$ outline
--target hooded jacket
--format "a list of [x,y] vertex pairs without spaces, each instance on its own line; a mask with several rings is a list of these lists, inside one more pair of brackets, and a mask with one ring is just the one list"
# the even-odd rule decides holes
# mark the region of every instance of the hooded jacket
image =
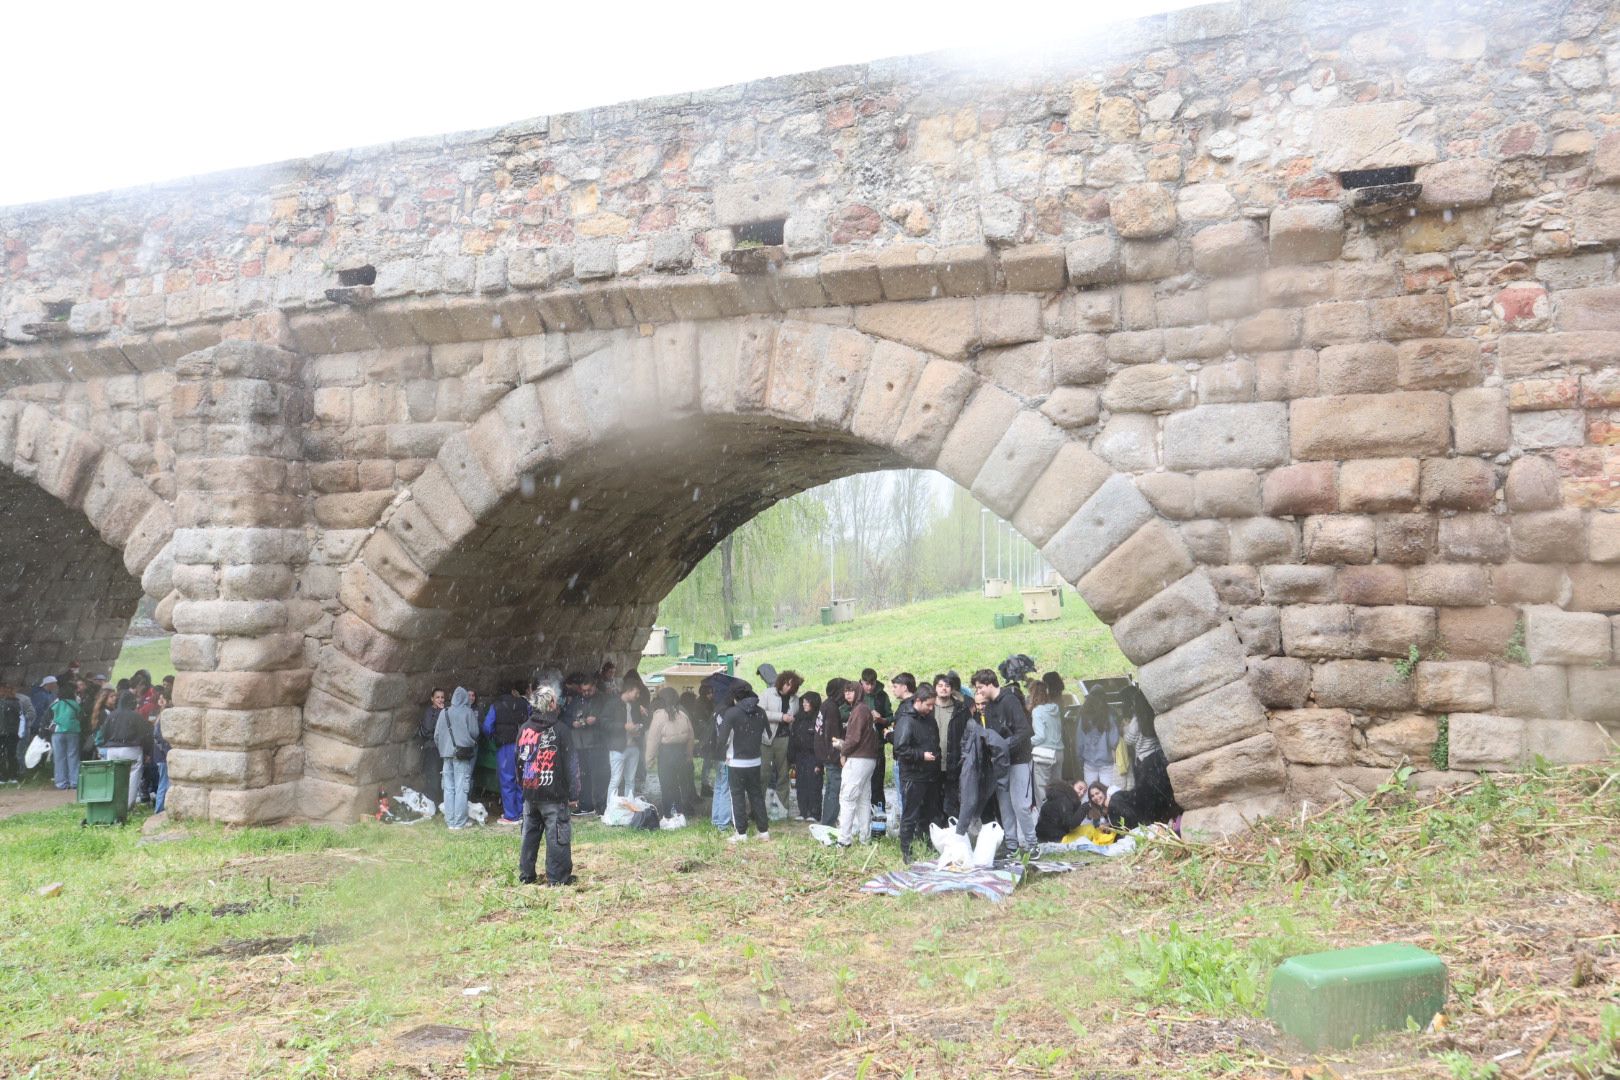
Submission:
[[766,731],[767,717],[756,696],[749,692],[726,709],[721,718],[717,733],[718,745],[726,748],[727,764],[742,767],[760,765],[761,749]]
[[818,699],[812,698],[807,702],[805,698],[801,698],[799,708],[789,729],[789,746],[790,756],[796,761],[816,757],[816,737],[820,724],[820,704]]
[[[943,763],[938,723],[932,708],[925,714],[918,711],[915,705],[917,697],[903,701],[896,711],[893,742],[895,759],[903,776],[939,779]],[[924,760],[924,753],[933,753],[933,761]]]
[[541,761],[538,771],[538,786],[524,788],[524,795],[531,802],[569,802],[577,800],[579,793],[579,771],[575,764],[570,729],[559,723],[558,713],[532,711],[528,718],[520,727],[516,739],[517,775],[522,778],[529,764],[540,753],[550,753],[550,761]]
[[845,759],[882,759],[882,740],[872,708],[862,702],[855,705],[845,729],[842,753]]
[[994,730],[1007,741],[1010,765],[1029,764],[1032,759],[1033,726],[1021,700],[1007,688],[1003,687],[998,697],[986,703],[983,710],[985,726]]
[[435,743],[443,759],[455,759],[458,747],[476,747],[479,735],[477,716],[469,703],[470,697],[466,688],[458,686],[453,693],[450,704],[440,715],[435,728]]
[[840,710],[842,702],[842,693],[834,695],[830,695],[824,700],[818,715],[815,736],[815,751],[817,759],[822,765],[839,765],[841,761],[841,753],[833,744],[833,740],[844,738],[845,723]]
[[150,750],[152,742],[152,726],[137,710],[134,695],[126,691],[120,697],[116,708],[103,719],[101,730],[104,746],[108,748],[122,748],[139,747]]
[[1009,741],[992,727],[972,723],[967,726],[964,740],[959,785],[960,814],[956,832],[966,835],[972,823],[992,796],[1008,787]]
[[1072,784],[1060,783],[1047,788],[1046,800],[1042,803],[1036,825],[1036,839],[1042,842],[1058,843],[1070,832],[1089,819],[1090,800],[1075,792]]

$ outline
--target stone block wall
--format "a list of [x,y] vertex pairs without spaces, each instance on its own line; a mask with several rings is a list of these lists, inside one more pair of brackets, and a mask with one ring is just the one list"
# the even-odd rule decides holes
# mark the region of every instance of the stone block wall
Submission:
[[[177,808],[230,821],[348,816],[376,785],[410,774],[416,703],[432,685],[633,656],[664,592],[731,529],[783,496],[863,468],[935,467],[1012,521],[1110,624],[1157,707],[1177,787],[1203,827],[1370,787],[1407,759],[1429,784],[1454,778],[1427,765],[1444,723],[1453,771],[1610,753],[1620,588],[1620,470],[1611,459],[1620,370],[1620,15],[1599,3],[1311,5],[1262,0],[1154,18],[1010,72],[963,72],[939,57],[889,61],[207,178],[189,185],[0,211],[3,414],[34,433],[11,459],[18,475],[83,512],[180,631]],[[72,475],[126,476],[136,501],[117,511],[38,463],[34,443],[64,448]],[[734,225],[781,220],[780,248],[738,252]]]

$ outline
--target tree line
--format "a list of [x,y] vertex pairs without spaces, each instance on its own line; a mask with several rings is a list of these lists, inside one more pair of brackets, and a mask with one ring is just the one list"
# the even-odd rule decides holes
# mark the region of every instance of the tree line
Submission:
[[831,599],[855,599],[858,610],[877,610],[981,587],[981,558],[987,576],[1004,576],[1017,582],[1031,582],[1046,573],[1032,547],[965,490],[923,470],[895,470],[852,475],[783,500],[732,532],[666,597],[660,607],[659,622],[702,640],[727,640],[730,626],[749,622],[756,631],[815,622]]

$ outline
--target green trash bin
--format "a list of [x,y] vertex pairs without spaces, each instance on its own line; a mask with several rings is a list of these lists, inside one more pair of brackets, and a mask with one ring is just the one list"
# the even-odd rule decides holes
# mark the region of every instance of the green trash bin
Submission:
[[993,620],[995,629],[1000,630],[1019,625],[1024,621],[1023,613],[996,613]]
[[1447,967],[1439,956],[1407,943],[1387,943],[1298,956],[1285,960],[1273,974],[1266,1011],[1282,1031],[1300,1040],[1307,1048],[1344,1047],[1381,1032],[1404,1029],[1409,1020],[1422,1029],[1444,1008],[1448,991]]
[[682,655],[680,644],[681,640],[679,635],[671,632],[666,634],[665,641],[666,644],[665,655],[669,657],[674,657],[678,658]]
[[133,762],[128,760],[96,760],[82,762],[80,766],[76,800],[85,805],[85,823],[95,825],[124,824],[128,817],[130,773]]

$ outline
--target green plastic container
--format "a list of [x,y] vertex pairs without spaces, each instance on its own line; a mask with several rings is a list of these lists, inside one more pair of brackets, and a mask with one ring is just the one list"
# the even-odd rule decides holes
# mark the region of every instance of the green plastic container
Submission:
[[1272,977],[1267,1013],[1280,1029],[1313,1050],[1326,1047],[1343,1047],[1379,1032],[1404,1029],[1409,1019],[1424,1028],[1444,1007],[1447,996],[1447,972],[1443,961],[1436,955],[1407,943],[1390,943],[1299,956],[1284,960]]
[[1021,624],[1024,620],[1024,616],[1020,613],[995,613],[994,618],[994,628],[998,630],[1004,629]]
[[820,623],[824,626],[829,626],[833,624],[832,613],[832,606],[823,606],[819,608],[820,614]]
[[665,655],[669,657],[679,657],[682,655],[680,647],[680,635],[672,633],[666,633],[665,644]]
[[693,648],[693,659],[702,662],[717,662],[719,655],[719,646],[713,643],[695,642]]
[[76,800],[86,806],[85,823],[95,825],[123,824],[128,818],[130,773],[133,763],[128,760],[96,760],[82,762],[80,766]]

